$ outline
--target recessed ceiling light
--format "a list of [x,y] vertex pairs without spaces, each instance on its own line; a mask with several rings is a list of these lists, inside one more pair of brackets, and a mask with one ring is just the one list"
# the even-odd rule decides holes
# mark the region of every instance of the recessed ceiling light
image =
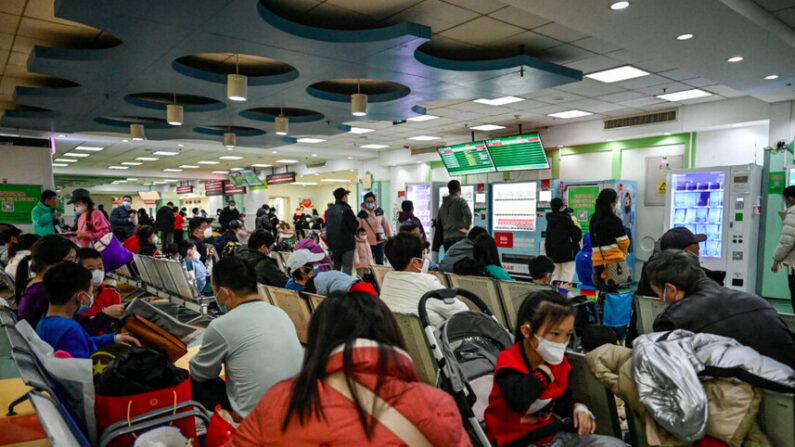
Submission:
[[350,180],[344,179],[328,178],[326,179],[321,179],[322,182],[337,183],[350,183]]
[[233,168],[228,169],[231,171],[236,171],[243,170],[243,168],[237,167]]
[[281,159],[283,160],[278,160],[275,162],[280,163],[294,163],[298,162],[298,160],[290,159]]
[[176,145],[179,147],[184,147],[184,144],[180,144],[182,143]]
[[742,61],[744,58],[741,56],[735,56],[727,59],[728,62],[732,63],[736,63]]
[[124,170],[129,169],[129,167],[125,166],[109,166],[108,169],[120,170]]
[[661,95],[657,95],[658,98],[674,102],[681,101],[703,97],[712,95],[711,93],[698,89],[687,90],[678,92]]
[[669,136],[667,135],[671,135],[671,132],[664,132],[664,135]]
[[130,181],[136,181],[139,179],[137,178],[128,178],[125,180]]
[[380,149],[389,147],[388,145],[380,144],[368,144],[361,146],[362,148],[369,149]]
[[77,159],[61,158],[56,158],[55,160],[56,162],[69,163],[75,162],[79,161]]
[[196,163],[204,165],[215,165],[220,163],[216,161],[199,161]]
[[164,182],[171,183],[178,182],[178,180],[176,179],[167,179],[163,181],[166,181]]
[[484,125],[476,126],[469,128],[473,130],[484,131],[489,131],[503,129],[506,127],[504,126],[497,125],[491,124],[486,124]]
[[272,151],[272,154],[278,154],[278,151],[274,151],[276,150]]
[[65,167],[69,166],[68,164],[64,163],[52,163],[52,166],[57,167]]
[[222,160],[239,160],[243,158],[244,157],[238,156],[222,156],[218,158]]
[[742,124],[736,123],[731,126],[734,128],[738,128],[742,126]]
[[179,154],[179,152],[163,151],[157,151],[153,153],[153,155],[170,156],[174,156]]
[[630,1],[620,1],[613,3],[610,5],[610,9],[615,10],[621,10],[625,9],[630,5]]
[[614,139],[612,138],[610,138],[605,141],[610,142],[614,141]]
[[592,113],[584,111],[578,110],[570,110],[567,111],[549,114],[548,116],[558,118],[565,119],[569,119],[587,116],[592,115]]
[[122,139],[121,141],[125,143],[128,143],[129,141],[129,139]]
[[137,157],[136,160],[145,161],[155,161],[159,160],[159,158],[153,157]]
[[427,115],[421,115],[407,119],[408,121],[419,122],[431,120],[436,119],[439,117],[437,116],[431,115],[425,114]]
[[154,184],[159,185],[166,184],[166,181],[155,181],[151,183]]
[[143,164],[140,162],[123,162],[120,164],[124,165],[133,166],[138,166]]
[[312,144],[321,143],[326,141],[325,139],[315,138],[298,138],[297,141],[299,143],[303,143]]
[[312,157],[317,157],[317,154],[312,154],[311,153]]
[[770,74],[772,75],[765,76],[764,79],[767,80],[774,80],[779,78],[780,76],[776,74]]
[[228,172],[229,171],[225,171],[215,170],[217,171],[212,171],[213,174],[227,174]]
[[272,167],[272,165],[270,164],[253,164],[250,166],[254,167],[258,167],[263,168]]
[[77,153],[71,152],[73,153],[68,153],[63,155],[67,157],[73,158],[75,157],[82,158],[90,156],[90,154],[78,153]]
[[498,98],[490,99],[486,99],[482,98],[474,100],[474,102],[488,105],[493,106],[499,106],[513,103],[523,101],[525,100],[522,98],[511,96],[506,96]]
[[97,151],[101,151],[105,148],[104,147],[90,146],[85,146],[82,145],[75,147],[75,150],[88,151],[96,152]]
[[373,129],[357,127],[351,127],[349,131],[349,133],[358,134],[363,134],[372,132],[376,131]]
[[315,186],[319,184],[315,182],[295,182],[292,184],[302,186]]
[[691,33],[686,33],[684,34],[678,35],[676,38],[681,41],[692,39],[695,36]]
[[629,65],[619,67],[585,75],[587,77],[605,83],[612,83],[636,78],[649,75],[649,73],[645,71]]
[[436,140],[440,139],[440,137],[432,136],[426,136],[420,135],[422,136],[416,136],[407,138],[410,140],[423,141],[429,141]]
[[352,160],[354,158],[352,156],[348,156],[347,158],[348,160]]
[[68,136],[65,134],[60,134],[56,137],[61,138],[65,138]]
[[171,168],[167,168],[162,170],[165,172],[182,172],[182,169]]
[[194,169],[200,167],[196,165],[181,165],[178,167],[188,169]]

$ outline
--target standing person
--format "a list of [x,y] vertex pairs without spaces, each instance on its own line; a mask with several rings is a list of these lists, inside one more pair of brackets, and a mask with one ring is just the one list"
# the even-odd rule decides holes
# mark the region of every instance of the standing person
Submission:
[[136,214],[135,210],[131,208],[132,200],[131,196],[123,196],[121,206],[114,208],[111,213],[110,220],[113,232],[124,231],[124,237],[119,240],[124,241],[134,233]]
[[270,208],[268,212],[268,217],[271,223],[272,230],[270,231],[275,231],[278,226],[280,222],[280,220],[276,214],[276,210],[277,211],[275,206],[270,206]]
[[272,232],[273,228],[270,221],[269,214],[269,207],[267,204],[263,204],[262,207],[257,210],[256,214],[255,225],[255,229],[263,229]]
[[[334,445],[339,446],[375,446],[426,445],[460,447],[472,445],[461,422],[461,416],[451,395],[431,386],[419,383],[413,363],[405,350],[405,343],[395,318],[381,300],[362,292],[334,292],[327,297],[313,314],[309,327],[306,354],[302,369],[296,377],[273,386],[244,421],[227,445],[233,447]],[[387,429],[380,420],[388,408],[401,423],[402,430]],[[379,402],[374,409],[372,400],[364,398],[364,390],[375,395]],[[416,433],[418,442],[406,441],[407,433]]]
[[138,225],[148,225],[154,228],[155,227],[155,223],[147,213],[145,208],[140,208],[137,212],[138,217],[137,218]]
[[390,226],[386,219],[383,209],[377,206],[374,192],[366,193],[358,216],[360,224],[359,227],[364,228],[367,236],[368,242],[370,246],[375,264],[379,265],[383,265],[384,253],[384,242],[393,235]]
[[354,252],[354,266],[359,277],[364,278],[365,275],[372,274],[372,266],[374,263],[373,253],[369,244],[366,230],[363,228],[359,228],[357,232],[356,248]]
[[414,210],[413,202],[409,200],[404,200],[401,204],[402,211],[398,214],[398,218],[396,227],[398,232],[400,231],[400,227],[404,222],[409,221],[415,222],[419,226],[420,234],[423,240],[427,243],[427,236],[424,228],[419,218],[415,216],[413,212]]
[[174,234],[173,243],[178,243],[183,240],[183,225],[185,221],[185,213],[181,212],[177,213],[175,211],[174,218],[175,218],[174,225]]
[[168,201],[166,205],[161,207],[158,211],[156,217],[156,230],[160,232],[160,238],[163,244],[170,245],[174,243],[175,208],[173,202]]
[[104,204],[99,204],[97,208],[97,210],[101,212],[107,221],[108,219],[109,221],[109,217],[105,209],[104,208]]
[[56,233],[55,229],[55,225],[58,214],[55,210],[58,201],[56,192],[49,190],[44,190],[41,195],[41,199],[34,208],[31,213],[31,217],[33,224],[33,230],[36,235],[43,236]]
[[326,237],[334,265],[334,270],[340,270],[349,275],[352,273],[353,261],[353,254],[355,247],[355,236],[356,232],[359,227],[359,223],[348,202],[349,191],[341,187],[335,190],[333,194],[336,200],[335,204],[326,212],[327,218]]
[[445,251],[449,250],[452,245],[465,238],[472,224],[472,213],[465,199],[461,197],[462,189],[459,180],[451,180],[448,184],[448,195],[443,198],[443,203],[439,211],[438,216],[442,223],[443,239],[443,244]]
[[[628,267],[625,261],[629,248],[630,242],[627,236],[621,219],[615,214],[615,210],[618,205],[618,196],[615,190],[607,188],[600,192],[596,201],[595,211],[591,218],[589,226],[592,245],[593,279],[599,290],[613,291],[617,290],[620,283],[628,279]],[[615,263],[615,267],[609,267]]]
[[582,237],[582,230],[574,222],[571,215],[567,213],[563,201],[559,198],[553,198],[550,202],[551,211],[546,214],[547,226],[545,244],[546,255],[555,263],[555,272],[552,279],[567,282],[572,282],[575,271],[575,258],[580,248],[580,241]]
[[[239,258],[228,257],[219,261],[214,267],[211,278],[212,290],[222,315],[211,321],[204,334],[199,352],[189,361],[192,387],[194,398],[210,409],[219,404],[245,418],[256,407],[265,393],[277,383],[294,376],[300,371],[303,357],[303,350],[297,337],[294,324],[283,310],[267,303],[258,296],[257,279],[252,265]],[[219,377],[223,368],[226,380]]]
[[88,247],[91,242],[100,240],[104,236],[111,231],[110,224],[101,211],[94,209],[94,203],[90,197],[90,193],[86,189],[79,188],[74,190],[71,199],[66,203],[75,205],[75,211],[80,213],[78,220],[77,236],[78,242],[82,247]]
[[789,186],[783,190],[783,196],[786,207],[786,211],[779,211],[783,224],[782,231],[775,251],[773,255],[773,261],[772,272],[776,274],[782,265],[786,267],[788,275],[788,282],[793,309],[795,312],[795,205],[795,186]]
[[239,220],[240,212],[236,208],[236,203],[234,200],[230,200],[227,205],[221,212],[218,218],[219,223],[221,227],[221,232],[225,231],[228,227],[229,222],[233,220]]

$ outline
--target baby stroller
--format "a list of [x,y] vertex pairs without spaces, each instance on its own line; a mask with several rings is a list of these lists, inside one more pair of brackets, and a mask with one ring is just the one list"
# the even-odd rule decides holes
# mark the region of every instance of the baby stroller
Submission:
[[[474,445],[490,446],[483,426],[484,414],[493,383],[493,375],[498,354],[513,345],[513,337],[498,321],[485,303],[473,293],[462,289],[442,289],[426,293],[420,300],[418,309],[426,340],[431,350],[439,372],[438,387],[452,395],[462,415],[464,425]],[[468,311],[456,313],[435,329],[429,319],[425,303],[430,299],[438,299],[449,302],[457,296],[462,296],[474,303],[481,311]]]

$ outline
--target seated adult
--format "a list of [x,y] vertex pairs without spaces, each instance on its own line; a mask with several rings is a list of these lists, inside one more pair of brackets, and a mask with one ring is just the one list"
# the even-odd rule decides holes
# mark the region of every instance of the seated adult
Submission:
[[619,439],[595,435],[596,422],[587,406],[575,400],[572,395],[570,384],[572,367],[565,355],[567,345],[574,331],[575,312],[568,300],[555,291],[541,291],[532,293],[524,300],[518,312],[514,345],[498,355],[494,378],[494,383],[484,415],[489,438],[496,446],[508,446],[551,445],[563,447],[571,446],[626,447]]
[[226,253],[226,248],[227,244],[232,243],[236,245],[240,243],[238,239],[238,234],[243,227],[242,221],[235,219],[228,222],[227,228],[222,234],[220,239],[216,245],[218,252],[222,254]]
[[254,231],[251,235],[247,245],[240,248],[236,254],[236,256],[248,261],[252,264],[256,273],[256,281],[262,284],[283,288],[288,280],[287,276],[280,270],[276,260],[268,256],[274,249],[274,245],[275,241],[272,233],[262,229]]
[[455,273],[454,266],[460,261],[467,258],[474,260],[473,252],[475,239],[482,234],[488,234],[488,231],[482,227],[476,226],[471,229],[466,237],[452,245],[449,250],[446,250],[443,258],[439,264],[439,270],[448,273]]
[[[380,297],[392,312],[418,315],[418,305],[421,297],[427,292],[445,288],[435,275],[427,274],[429,261],[424,254],[424,243],[420,238],[406,233],[401,233],[388,240],[385,247],[386,257],[395,270],[386,273],[381,289]],[[467,305],[457,299],[449,304],[437,299],[427,301],[427,308],[430,321],[434,325],[438,325],[454,313],[468,310]]]
[[[31,248],[31,255],[20,262],[17,272],[15,286],[18,296],[18,318],[28,321],[32,328],[36,327],[39,321],[47,312],[49,302],[43,281],[45,274],[50,267],[62,261],[76,262],[78,248],[76,244],[58,235],[48,235],[40,238]],[[35,275],[33,279],[29,279],[30,272]]]
[[[242,259],[235,257],[225,257],[214,266],[212,277],[212,289],[222,315],[211,321],[204,334],[200,351],[189,361],[192,384],[193,397],[207,408],[214,408],[219,404],[245,417],[255,407],[262,397],[274,384],[294,376],[300,371],[303,351],[296,334],[295,326],[284,311],[263,301],[258,295],[256,275],[252,266]],[[219,376],[223,365],[225,373],[225,383]]]
[[495,279],[506,281],[515,281],[502,266],[500,260],[495,240],[489,234],[483,234],[474,239],[473,256],[476,263],[485,267],[485,269],[489,276]]
[[66,261],[57,264],[48,269],[42,280],[49,299],[49,309],[37,324],[36,331],[41,339],[51,345],[55,351],[63,351],[67,353],[73,358],[82,358],[87,359],[95,351],[107,345],[115,343],[140,346],[138,340],[126,334],[109,334],[91,337],[80,324],[74,320],[74,316],[80,307],[89,303],[93,294],[92,275],[90,271],[80,265],[73,262]]
[[697,333],[709,333],[734,338],[740,343],[795,369],[795,335],[788,328],[775,309],[765,300],[754,294],[722,287],[707,277],[699,265],[698,258],[692,253],[680,250],[666,250],[656,256],[646,268],[652,290],[668,305],[652,324],[655,332],[683,329]]
[[139,226],[136,232],[136,236],[138,243],[138,247],[137,254],[149,256],[154,256],[158,254],[158,251],[156,245],[158,242],[158,238],[153,228],[145,225],[143,226]]
[[[472,445],[463,427],[460,414],[451,396],[440,390],[419,382],[412,360],[404,351],[405,347],[397,322],[384,304],[369,294],[336,292],[328,296],[314,313],[309,326],[307,351],[304,366],[297,377],[275,385],[243,422],[226,447],[249,447],[271,445],[407,445],[466,446]],[[378,421],[388,406],[404,417],[407,427],[395,433]],[[365,389],[382,398],[375,411],[372,405],[363,403]],[[421,441],[413,443],[405,439],[406,433],[413,427]]]
[[121,303],[121,298],[119,293],[112,287],[107,287],[103,284],[104,278],[104,264],[100,252],[91,248],[81,248],[78,252],[78,257],[82,266],[90,271],[92,275],[93,295],[91,301],[87,309],[80,313],[82,316],[93,317],[103,313],[115,319],[120,318],[124,311],[124,307]]
[[300,249],[294,251],[287,260],[286,265],[291,276],[290,280],[285,285],[286,289],[298,291],[302,291],[311,278],[315,276],[315,265],[326,257],[324,253],[314,253],[307,249]]
[[194,217],[189,220],[189,239],[193,241],[200,256],[201,262],[206,263],[208,255],[213,256],[212,245],[211,243],[209,247],[204,242],[212,237],[212,229],[207,219],[200,217]]

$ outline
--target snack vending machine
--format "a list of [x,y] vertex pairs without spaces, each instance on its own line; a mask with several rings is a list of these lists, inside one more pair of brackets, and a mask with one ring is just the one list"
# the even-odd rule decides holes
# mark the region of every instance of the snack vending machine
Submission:
[[755,293],[757,262],[757,244],[759,236],[762,167],[754,164],[745,165],[694,169],[671,170],[667,175],[665,218],[666,229],[677,227],[686,227],[695,234],[706,234],[708,239],[700,244],[700,262],[707,269],[726,272],[725,287]]
[[495,183],[491,185],[491,232],[496,241],[500,258],[504,268],[511,273],[522,275],[529,275],[528,262],[532,257],[537,256],[542,248],[542,235],[546,228],[546,220],[543,213],[538,211],[539,181],[523,182]]

